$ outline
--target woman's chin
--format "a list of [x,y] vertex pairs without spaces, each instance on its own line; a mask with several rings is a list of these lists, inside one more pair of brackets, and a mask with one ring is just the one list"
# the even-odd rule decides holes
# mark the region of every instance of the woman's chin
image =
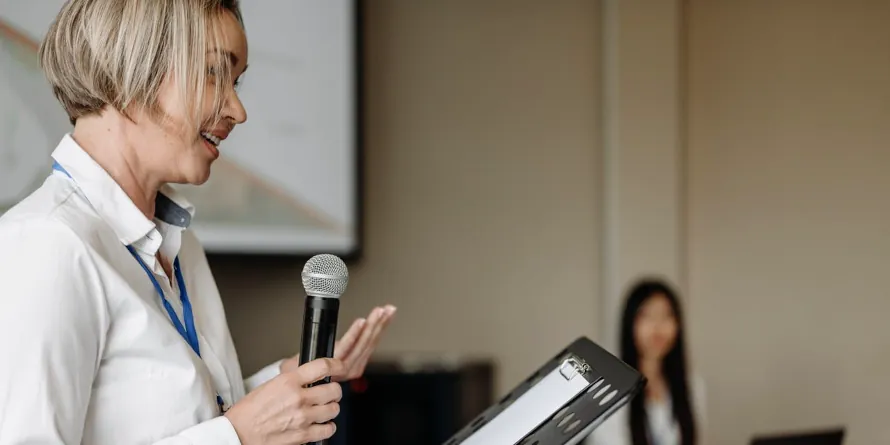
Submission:
[[647,348],[643,351],[641,351],[641,355],[649,359],[662,360],[666,357],[669,352],[670,352],[668,348],[663,347],[659,345],[660,346],[651,346]]
[[210,167],[208,166],[204,171],[196,172],[191,178],[189,182],[190,185],[199,186],[205,184],[209,180],[210,174]]
[[211,173],[211,162],[207,162],[206,160],[195,160],[197,161],[190,166],[191,168],[181,170],[179,175],[180,181],[177,182],[195,186],[199,186],[202,185],[208,181]]

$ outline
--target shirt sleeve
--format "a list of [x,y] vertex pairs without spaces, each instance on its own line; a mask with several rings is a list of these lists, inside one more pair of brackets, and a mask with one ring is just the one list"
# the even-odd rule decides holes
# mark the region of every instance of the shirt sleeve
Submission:
[[6,224],[0,233],[0,306],[0,400],[0,444],[40,443],[51,444],[77,444],[81,442],[93,382],[103,350],[109,321],[101,282],[85,245],[73,232],[61,223],[29,221],[21,224]]
[[248,393],[279,375],[281,371],[280,369],[281,365],[284,360],[282,359],[261,369],[251,376],[244,380],[245,392]]

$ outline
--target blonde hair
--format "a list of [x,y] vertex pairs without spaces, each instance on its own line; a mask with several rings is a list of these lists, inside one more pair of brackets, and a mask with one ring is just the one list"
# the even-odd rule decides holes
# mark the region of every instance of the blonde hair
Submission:
[[[215,120],[220,118],[226,88],[231,85],[231,64],[227,55],[223,55],[212,73],[208,73],[208,51],[222,47],[221,16],[227,12],[232,13],[243,26],[238,0],[68,0],[50,28],[40,48],[40,63],[55,95],[73,123],[80,117],[100,113],[107,105],[132,118],[131,111],[138,109],[148,112],[150,116],[163,118],[165,114],[158,103],[159,90],[166,79],[176,82],[180,96],[190,113],[189,124],[198,127],[207,86],[214,89]],[[213,76],[214,83],[209,86],[208,76]]]

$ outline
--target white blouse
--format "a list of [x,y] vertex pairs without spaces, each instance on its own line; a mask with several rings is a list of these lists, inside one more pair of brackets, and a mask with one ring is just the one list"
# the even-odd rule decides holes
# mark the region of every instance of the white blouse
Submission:
[[[669,396],[658,402],[647,401],[645,405],[648,420],[648,424],[652,445],[680,445],[680,431],[679,426],[673,416],[671,400]],[[632,440],[629,425],[630,406],[626,405],[619,410],[597,428],[593,432],[585,441],[584,445],[632,445]],[[704,434],[705,424],[705,387],[703,379],[694,375],[691,379],[690,392],[693,415],[695,419],[699,438]]]
[[[67,173],[54,171],[37,191],[3,215],[0,219],[0,385],[0,444],[107,445],[241,445],[232,425],[220,413],[216,394],[221,396],[227,409],[248,391],[278,374],[278,364],[271,365],[247,381],[243,379],[221,300],[201,245],[187,228],[195,210],[170,188],[163,189],[154,220],[147,219],[116,183],[71,137],[66,135],[52,155]],[[155,277],[178,318],[184,317],[177,280],[168,277],[154,255],[159,251],[170,260],[178,256],[194,314],[200,359],[177,331],[146,271],[127,248],[129,244]],[[53,163],[47,159],[47,173]]]

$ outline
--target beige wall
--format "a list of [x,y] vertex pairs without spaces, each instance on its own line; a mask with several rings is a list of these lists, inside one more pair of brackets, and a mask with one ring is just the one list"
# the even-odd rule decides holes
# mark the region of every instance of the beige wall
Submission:
[[683,92],[680,88],[684,47],[682,0],[607,0],[602,2],[603,68],[602,96],[603,144],[603,167],[599,173],[603,184],[602,273],[601,277],[600,344],[612,351],[618,350],[621,314],[627,289],[641,274],[659,276],[682,287],[684,274],[685,186],[682,136],[683,110]]
[[890,1],[824,1],[802,0],[764,1],[692,0],[689,21],[689,265],[692,337],[696,361],[709,386],[710,443],[741,444],[752,431],[845,424],[851,428],[846,445],[890,443],[890,394],[885,381],[890,372],[890,299],[885,278],[890,270],[890,76]]
[[[354,277],[344,304],[345,317],[359,316],[373,305],[391,301],[400,306],[400,316],[381,348],[386,352],[437,352],[493,355],[501,362],[500,391],[510,387],[556,348],[580,334],[602,339],[606,313],[617,305],[602,289],[625,288],[620,281],[645,264],[678,276],[688,304],[693,363],[708,385],[708,444],[746,444],[752,432],[842,424],[852,427],[847,445],[885,443],[890,437],[883,380],[890,369],[890,296],[879,280],[890,265],[890,181],[884,171],[890,164],[890,33],[890,4],[881,0],[687,1],[684,63],[671,64],[655,46],[672,52],[671,30],[685,21],[648,7],[666,8],[659,0],[606,0],[620,28],[604,31],[599,1],[374,1],[367,18],[367,246],[364,262],[351,268]],[[302,293],[298,265],[215,264],[243,364],[248,371],[297,349]],[[650,259],[632,230],[647,236],[649,226],[668,237]],[[619,159],[619,177],[605,180],[606,161]],[[666,77],[687,74],[686,84],[668,82],[650,74],[661,69]],[[657,159],[671,171],[655,170],[638,164],[637,159]],[[603,102],[624,111],[619,120],[600,111]],[[686,179],[681,197],[669,192],[673,178]],[[602,82],[620,88],[617,98],[600,95]],[[653,225],[662,214],[680,229]],[[651,196],[643,193],[654,173],[659,178]],[[616,141],[599,131],[604,126],[622,136]],[[674,99],[689,113],[674,114]],[[602,70],[618,79],[603,79]]]
[[[341,319],[364,315],[373,305],[394,302],[400,314],[381,347],[384,352],[438,352],[492,356],[500,361],[499,387],[503,390],[527,376],[539,363],[578,336],[597,334],[599,250],[598,130],[599,46],[597,1],[549,2],[530,0],[419,2],[412,0],[374,0],[367,13],[367,191],[367,236],[364,262],[351,268],[352,276]],[[220,263],[215,267],[244,366],[249,372],[272,358],[297,351],[302,295],[298,265],[277,267],[272,271]]]

